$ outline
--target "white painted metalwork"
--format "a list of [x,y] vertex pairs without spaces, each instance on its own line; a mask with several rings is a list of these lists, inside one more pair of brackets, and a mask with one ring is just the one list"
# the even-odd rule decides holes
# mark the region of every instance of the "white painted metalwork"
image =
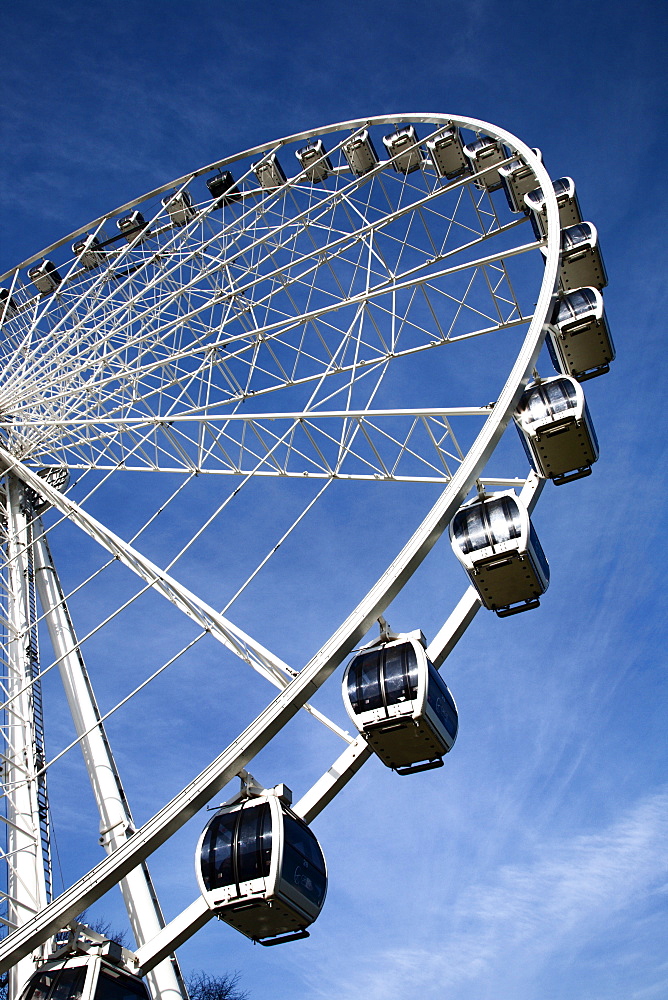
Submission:
[[[29,519],[22,500],[22,484],[11,475],[6,481],[6,544],[7,548],[6,603],[6,689],[9,706],[5,720],[3,760],[3,782],[7,805],[5,814],[7,837],[4,858],[7,869],[6,896],[6,922],[9,929],[18,928],[48,904],[48,874],[45,870],[43,860],[38,773],[43,762],[35,715],[35,702],[39,694],[34,684],[36,656],[33,646],[34,630],[31,620],[31,590],[33,585],[30,552],[31,533]],[[8,988],[15,994],[35,968],[35,960],[43,956],[45,950],[43,942],[31,956],[26,956],[9,970]]]
[[[0,464],[7,488],[8,525],[2,570],[8,682],[2,703],[7,720],[19,715],[25,728],[22,748],[35,738],[33,700],[37,682],[58,665],[75,722],[76,740],[47,759],[33,757],[22,785],[25,802],[12,799],[17,771],[5,786],[5,825],[23,832],[33,872],[43,869],[35,788],[72,747],[81,744],[94,790],[108,856],[51,902],[34,885],[32,911],[24,889],[17,890],[27,916],[11,920],[0,948],[0,971],[14,966],[25,980],[37,950],[106,891],[119,883],[133,912],[139,971],[150,972],[155,1000],[179,988],[166,957],[211,915],[198,900],[164,929],[144,862],[304,708],[346,742],[346,748],[294,808],[307,823],[340,791],[369,756],[368,747],[308,703],[405,585],[476,483],[539,493],[538,480],[523,469],[486,470],[541,350],[554,305],[560,252],[559,217],[553,186],[537,154],[513,136],[487,123],[448,116],[408,114],[345,122],[256,147],[194,171],[79,229],[0,277]],[[270,647],[230,619],[229,609],[305,528],[316,504],[338,482],[444,488],[398,554],[386,535],[389,565],[327,641],[298,669]],[[243,660],[280,691],[229,747],[136,831],[103,726],[105,719],[198,643],[212,642],[232,663]],[[81,648],[149,594],[166,600],[188,627],[183,644],[102,716],[97,707]],[[240,493],[277,480],[294,505],[284,523],[264,527],[262,554],[252,556],[220,612],[173,567],[209,539]],[[174,557],[149,555],[152,531],[201,477],[210,475],[216,487],[214,509],[193,510]],[[120,472],[156,472],[181,479],[166,501],[157,498],[143,476],[129,476],[143,521],[129,542],[104,498]],[[496,187],[500,169],[520,163],[523,183],[545,190],[545,233],[534,238],[528,218],[511,214]],[[119,597],[78,637],[69,611],[78,596],[123,568],[139,587]],[[480,603],[470,587],[426,653],[439,666],[475,614]],[[104,561],[90,557],[68,594],[54,567],[77,538],[89,539]],[[22,637],[40,627],[50,635],[52,650],[28,671],[19,662]],[[31,558],[36,564],[41,609],[16,600],[16,583]],[[495,155],[470,167],[461,149],[483,140]],[[77,479],[66,491],[41,470],[67,467]],[[467,379],[473,355],[481,360],[496,353],[492,364],[479,363],[480,380]],[[21,489],[32,497],[27,517],[11,493]],[[18,760],[8,720],[5,752]],[[419,381],[398,377],[402,365]],[[464,389],[451,399],[451,381]]]
[[[100,816],[100,841],[108,855],[135,833],[135,826],[85,666],[80,648],[39,516],[34,522],[34,576],[49,634]],[[143,864],[130,872],[119,884],[126,906],[135,939],[139,946],[158,934],[165,924],[147,866]],[[174,956],[152,970],[149,979],[153,994],[172,999],[183,996],[183,984]]]

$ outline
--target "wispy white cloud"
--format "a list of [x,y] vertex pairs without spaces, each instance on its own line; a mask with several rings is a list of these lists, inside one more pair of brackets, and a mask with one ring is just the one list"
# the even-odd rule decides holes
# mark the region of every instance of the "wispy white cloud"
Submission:
[[[603,939],[624,911],[637,912],[649,898],[664,891],[668,862],[668,789],[663,789],[641,801],[606,829],[562,842],[545,841],[528,862],[501,866],[485,881],[465,888],[449,910],[445,899],[438,937],[426,936],[421,949],[401,947],[402,935],[388,921],[387,938],[397,943],[355,962],[354,976],[339,969],[318,970],[322,978],[315,995],[333,1000],[363,996],[368,1000],[423,1000],[455,994],[459,998],[493,996],[497,998],[537,997],[536,986],[544,969],[561,955],[576,952]],[[654,985],[643,986],[634,996],[658,996]]]

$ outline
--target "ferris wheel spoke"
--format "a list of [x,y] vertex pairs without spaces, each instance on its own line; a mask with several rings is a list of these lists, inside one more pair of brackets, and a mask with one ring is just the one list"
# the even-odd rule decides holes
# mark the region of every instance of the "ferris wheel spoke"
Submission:
[[[429,285],[433,289],[433,282],[463,271],[480,268],[488,264],[493,264],[512,256],[534,250],[538,244],[531,243],[498,252],[476,260],[420,276],[418,280]],[[336,312],[342,307],[334,303],[303,313],[295,324],[281,320],[263,324],[258,330],[265,338],[268,334],[274,336],[284,336],[294,328]],[[346,305],[350,306],[382,296],[386,293],[389,282],[385,281],[363,293],[358,293],[347,300]],[[393,285],[395,291],[412,288],[416,278],[416,269],[411,269],[397,278]],[[157,361],[147,365],[145,370],[149,372],[159,366],[161,362]],[[247,333],[227,338],[227,346],[236,339],[243,339]],[[189,352],[176,350],[175,357],[186,356]],[[195,354],[202,348],[196,347]]]
[[[159,360],[149,365],[144,365],[143,376],[145,378],[149,375],[151,370],[157,371],[159,372],[163,364]],[[313,313],[307,318],[312,321],[327,314],[332,310],[326,306]],[[383,289],[377,287],[365,293],[365,297],[370,300],[376,295],[383,293]],[[500,259],[498,256],[489,258],[485,262],[481,261],[478,265],[484,267],[484,263],[492,263],[501,259],[503,262],[505,269],[505,260],[503,254]],[[108,385],[113,385],[116,380],[115,372],[111,380],[98,379],[98,385],[101,389],[106,381]],[[267,333],[273,333],[273,329],[276,329],[276,324],[270,324],[269,326],[265,326],[262,330],[262,334],[266,339]],[[443,271],[436,277],[441,277],[446,274],[453,273],[455,269],[451,269],[449,270]],[[279,334],[274,333],[273,335],[285,336],[285,329],[282,329]],[[181,356],[186,357],[191,353],[190,351],[181,353]],[[429,286],[433,291],[433,283],[434,277],[432,277]],[[516,253],[519,249],[515,248],[512,252]],[[399,289],[403,282],[398,282]],[[283,373],[283,383],[285,380],[285,373]],[[143,340],[145,343],[146,337],[144,334]],[[179,352],[176,352],[178,360]],[[172,363],[174,363],[174,358],[172,358]],[[530,247],[522,249],[530,249]],[[358,295],[356,299],[360,299]],[[491,298],[494,298],[493,293]],[[156,336],[153,333],[153,338]],[[465,265],[466,267],[471,265]]]
[[[187,285],[181,287],[180,291],[175,291],[172,293],[172,297],[183,295],[188,286]],[[399,212],[395,213],[397,217],[404,215],[411,209],[405,208]],[[337,250],[336,242],[335,244],[326,248],[330,252]],[[165,301],[164,306],[170,305],[170,297],[168,296]],[[153,285],[152,281],[146,286],[148,292]],[[367,224],[366,229],[368,230],[373,227]],[[141,321],[143,315],[139,314],[138,319]],[[477,233],[475,238],[479,238],[481,234]],[[449,252],[457,252],[457,248]],[[322,251],[313,251],[314,254]],[[518,224],[512,222],[511,226]],[[343,239],[347,239],[348,237],[344,235]],[[390,216],[387,221],[392,221]],[[359,231],[356,235],[361,235]],[[304,259],[302,255],[299,259]],[[482,238],[485,238],[484,233]],[[112,313],[112,318],[114,318]]]
[[118,559],[149,585],[221,642],[243,660],[268,676],[277,677],[287,675],[292,676],[294,672],[281,660],[213,609],[131,546],[126,543],[71,500],[59,492],[0,447],[0,458],[6,470],[10,470],[17,475],[38,494],[43,494],[45,498],[94,540]]

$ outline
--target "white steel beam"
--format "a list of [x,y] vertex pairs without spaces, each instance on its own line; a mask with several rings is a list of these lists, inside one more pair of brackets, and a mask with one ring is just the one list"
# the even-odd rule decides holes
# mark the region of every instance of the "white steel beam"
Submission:
[[[7,843],[8,868],[7,885],[8,923],[18,928],[48,904],[38,804],[36,775],[41,763],[37,760],[33,710],[32,663],[28,647],[31,639],[29,588],[29,551],[30,539],[27,519],[21,503],[22,484],[13,476],[6,476],[7,513],[7,570],[8,582],[7,607],[8,629],[8,694],[12,701],[8,709],[7,739],[3,780],[8,822]],[[35,960],[41,956],[46,938],[32,947],[10,970],[8,982],[8,1000],[16,1000],[22,987],[35,969]]]
[[[34,572],[41,605],[65,692],[100,817],[100,841],[108,855],[135,833],[135,826],[87,673],[76,635],[40,518],[36,518],[33,524],[34,546]],[[147,867],[143,863],[128,874],[119,884],[136,942],[139,947],[154,936],[164,927],[164,921]],[[184,995],[173,960],[167,960],[157,965],[148,978],[153,1000],[180,1000]]]
[[229,649],[277,686],[284,687],[288,682],[285,675],[294,676],[294,670],[199,598],[137,550],[114,533],[4,449],[0,446],[0,463],[6,470],[10,470],[116,558]]
[[180,914],[175,918],[154,938],[135,951],[136,966],[135,971],[142,976],[147,975],[157,962],[161,961],[163,957],[181,945],[209,921],[214,915],[203,896],[199,896]]

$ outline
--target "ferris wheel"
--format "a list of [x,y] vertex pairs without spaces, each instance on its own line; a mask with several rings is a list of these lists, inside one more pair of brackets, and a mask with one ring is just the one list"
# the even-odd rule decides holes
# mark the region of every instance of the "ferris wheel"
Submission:
[[[373,753],[402,774],[440,765],[456,738],[456,706],[438,670],[481,606],[503,616],[534,608],[548,585],[547,565],[529,517],[546,479],[561,483],[588,473],[599,452],[580,382],[605,372],[615,356],[600,297],[606,280],[595,227],[582,219],[572,180],[551,181],[537,151],[489,123],[449,116],[408,114],[350,121],[274,141],[193,171],[87,225],[1,277],[0,457],[5,512],[2,567],[4,697],[3,856],[1,969],[10,970],[11,1000],[56,947],[57,971],[86,968],[82,953],[108,964],[112,958],[72,921],[115,884],[122,890],[136,942],[134,975],[147,975],[153,998],[184,992],[173,950],[214,914],[256,940],[302,936],[323,903],[325,866],[307,826]],[[169,672],[214,661],[235,677],[256,674],[279,690],[260,696],[254,680],[247,715],[232,710],[223,729],[230,744],[138,828],[106,730]],[[146,860],[237,775],[244,786],[202,834],[199,896],[179,918],[165,925]],[[266,790],[245,769],[302,709],[346,745],[295,803],[283,783]],[[60,889],[54,883],[52,849],[55,788],[73,779],[56,776],[81,749],[101,826],[85,833],[107,856]],[[465,590],[428,643],[415,621],[394,633],[383,617],[435,545]],[[380,620],[381,628],[347,666],[344,696],[355,736],[310,702]],[[234,852],[251,820],[257,836],[282,848],[244,876],[248,859]],[[49,736],[50,705],[64,696],[75,728]],[[556,372],[542,378],[536,369],[546,337]],[[291,885],[282,867],[291,851],[300,859]],[[226,837],[230,876],[225,883],[218,860]],[[515,418],[526,451],[503,432]],[[295,633],[318,637],[303,658]]]

